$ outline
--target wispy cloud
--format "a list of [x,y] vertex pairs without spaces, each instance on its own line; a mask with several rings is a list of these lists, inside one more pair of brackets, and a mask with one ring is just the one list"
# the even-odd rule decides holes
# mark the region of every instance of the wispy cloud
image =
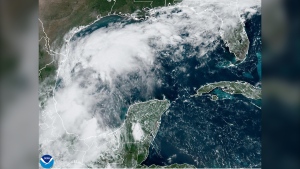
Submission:
[[[153,86],[159,85],[151,68],[159,66],[154,64],[157,53],[171,46],[178,47],[174,52],[173,59],[178,61],[182,59],[180,46],[187,43],[200,48],[199,57],[214,49],[219,44],[220,31],[226,31],[229,25],[234,25],[241,15],[247,13],[254,14],[260,6],[260,1],[248,0],[233,1],[229,0],[196,0],[192,1],[184,1],[177,5],[153,10],[152,15],[147,21],[125,25],[119,23],[113,24],[106,28],[99,29],[90,34],[71,42],[67,46],[63,46],[60,52],[67,55],[58,57],[60,61],[59,70],[60,87],[55,92],[55,97],[48,99],[44,111],[46,115],[40,118],[41,124],[47,124],[48,128],[40,132],[41,151],[56,157],[61,167],[73,160],[77,160],[82,163],[94,161],[106,152],[113,154],[112,147],[117,148],[118,142],[118,128],[122,123],[120,116],[122,107],[128,106],[126,100],[130,100],[134,91],[151,99]],[[47,143],[46,138],[50,139]]]

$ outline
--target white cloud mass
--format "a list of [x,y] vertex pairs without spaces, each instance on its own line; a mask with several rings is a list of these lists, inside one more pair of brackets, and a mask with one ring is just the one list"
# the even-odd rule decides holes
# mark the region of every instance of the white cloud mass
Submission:
[[144,135],[144,133],[140,124],[141,123],[136,123],[132,124],[132,132],[134,133],[132,133],[135,140],[137,141],[141,141]]
[[[212,51],[219,43],[220,34],[239,20],[244,14],[246,18],[259,10],[261,1],[256,0],[183,0],[183,2],[173,6],[158,8],[151,11],[152,15],[145,21],[125,25],[120,23],[116,23],[94,31],[90,34],[67,43],[57,51],[63,54],[55,56],[59,59],[58,80],[60,85],[54,92],[54,97],[48,99],[40,117],[40,154],[51,154],[55,159],[55,167],[81,167],[98,159],[106,153],[113,155],[118,146],[119,128],[123,121],[120,117],[122,107],[127,106],[124,98],[130,98],[133,89],[138,89],[145,98],[152,96],[153,85],[160,85],[154,79],[154,75],[151,68],[160,66],[154,64],[158,52],[163,50],[170,46],[177,46],[179,51],[175,51],[172,59],[177,61],[183,59],[180,53],[181,45],[187,43],[195,47],[199,46],[200,50],[198,57],[205,55],[208,51]],[[180,36],[186,33],[190,36]],[[114,166],[110,164],[106,166]]]

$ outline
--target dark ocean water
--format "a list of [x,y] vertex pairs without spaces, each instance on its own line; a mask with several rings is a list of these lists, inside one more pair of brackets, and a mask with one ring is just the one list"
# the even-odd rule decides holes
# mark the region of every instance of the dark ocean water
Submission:
[[[119,104],[120,118],[124,120],[128,106],[138,101],[144,101],[155,98],[162,99],[165,97],[171,101],[171,106],[168,111],[168,114],[163,114],[160,128],[154,141],[150,148],[150,152],[148,157],[143,164],[148,165],[154,164],[161,165],[168,165],[174,163],[185,163],[192,164],[198,167],[261,167],[261,110],[252,104],[261,105],[261,100],[255,101],[244,97],[240,95],[229,95],[217,89],[212,91],[221,98],[216,101],[211,101],[209,96],[191,97],[201,85],[213,82],[222,81],[234,81],[238,80],[245,81],[253,85],[260,86],[261,72],[261,16],[257,15],[246,21],[245,25],[247,34],[250,41],[250,48],[246,59],[244,62],[231,67],[225,66],[230,63],[234,63],[234,57],[225,46],[220,38],[220,44],[216,50],[208,53],[207,55],[199,58],[197,54],[201,49],[188,44],[182,44],[184,50],[181,55],[185,57],[178,61],[173,61],[172,56],[177,47],[171,46],[163,51],[157,52],[157,58],[154,65],[160,65],[160,68],[153,67],[151,74],[154,74],[157,81],[162,81],[162,85],[156,85],[154,92],[150,95],[143,95],[146,86],[144,86],[138,81],[129,83],[136,85],[129,86],[123,85],[127,83],[121,77],[115,81],[119,93],[130,93],[130,95],[126,94],[122,94],[123,102]],[[72,40],[85,36],[100,28],[107,27],[111,23],[115,23],[119,22],[127,24],[139,22],[118,16],[110,16],[104,18],[76,34]],[[127,75],[133,79],[139,79],[134,72]],[[188,34],[184,34],[181,36],[188,36]]]
[[128,25],[129,24],[141,22],[141,20],[133,20],[132,18],[116,15],[111,15],[102,18],[91,25],[85,28],[79,32],[74,35],[71,40],[75,40],[78,38],[82,38],[88,35],[101,28],[106,28],[110,26],[111,24],[120,23],[124,26]]
[[[165,85],[156,90],[156,97],[161,99],[163,95],[172,102],[171,106],[167,115],[163,115],[160,129],[154,141],[150,148],[150,153],[144,164],[149,165],[153,164],[162,165],[168,165],[172,163],[185,163],[192,164],[198,167],[261,167],[261,110],[252,104],[261,105],[261,100],[255,101],[244,97],[240,95],[229,95],[217,89],[212,92],[216,94],[221,98],[217,101],[211,101],[208,96],[204,96],[196,98],[191,98],[190,95],[195,94],[197,88],[204,84],[223,80],[230,81],[240,80],[248,82],[253,85],[260,85],[261,73],[261,16],[256,15],[246,22],[245,26],[250,42],[250,48],[246,60],[235,67],[229,67],[223,66],[227,63],[234,62],[233,55],[228,50],[222,41],[218,49],[201,58],[193,57],[189,57],[179,62],[174,62],[167,57],[158,57],[157,62],[163,65],[163,69],[157,70],[157,76],[161,78]],[[185,44],[185,51],[183,55],[191,55],[196,49],[191,48],[189,44]],[[186,69],[185,73],[178,69],[182,64]],[[204,63],[206,65],[196,69],[195,67]]]

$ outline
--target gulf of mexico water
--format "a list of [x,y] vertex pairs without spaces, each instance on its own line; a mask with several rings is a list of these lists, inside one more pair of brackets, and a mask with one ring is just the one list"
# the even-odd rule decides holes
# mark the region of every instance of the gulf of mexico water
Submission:
[[[155,139],[149,150],[149,157],[142,163],[149,166],[152,164],[163,165],[167,165],[175,163],[186,163],[194,165],[197,167],[261,167],[261,138],[260,134],[261,130],[261,111],[256,105],[260,105],[259,101],[252,100],[239,95],[232,95],[228,96],[217,89],[212,91],[224,97],[212,102],[209,96],[191,97],[201,85],[214,82],[223,81],[245,81],[256,86],[260,86],[261,72],[261,23],[261,16],[257,15],[246,21],[245,27],[250,43],[250,47],[245,61],[239,64],[234,63],[234,57],[225,46],[221,39],[219,39],[220,44],[217,49],[208,53],[202,57],[197,57],[201,49],[190,44],[181,44],[183,59],[176,61],[172,59],[173,52],[181,46],[171,46],[163,50],[156,53],[156,59],[154,65],[160,65],[159,69],[154,66],[151,73],[155,74],[156,81],[160,81],[161,85],[155,86],[152,95],[143,95],[144,88],[142,84],[137,84],[126,89],[118,88],[120,94],[123,90],[130,91],[131,95],[122,95],[123,99],[116,109],[120,111],[120,119],[124,121],[127,110],[130,105],[138,101],[144,101],[156,98],[161,99],[165,98],[171,101],[171,105],[167,113],[162,116],[161,126]],[[76,34],[72,40],[83,37],[90,34],[97,29],[107,27],[112,23],[122,22],[124,25],[143,21],[137,21],[119,16],[109,16],[100,20]],[[139,75],[133,72],[127,76],[134,77]],[[121,78],[114,83],[125,83]],[[230,64],[235,64],[234,66],[229,66]]]

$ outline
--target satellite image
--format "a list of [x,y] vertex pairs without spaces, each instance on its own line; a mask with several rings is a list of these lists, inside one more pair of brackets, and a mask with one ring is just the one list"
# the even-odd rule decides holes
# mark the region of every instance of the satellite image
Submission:
[[261,50],[262,46],[261,35],[261,0],[39,0],[39,106],[40,110],[39,121],[39,156],[52,156],[53,168],[261,168]]

